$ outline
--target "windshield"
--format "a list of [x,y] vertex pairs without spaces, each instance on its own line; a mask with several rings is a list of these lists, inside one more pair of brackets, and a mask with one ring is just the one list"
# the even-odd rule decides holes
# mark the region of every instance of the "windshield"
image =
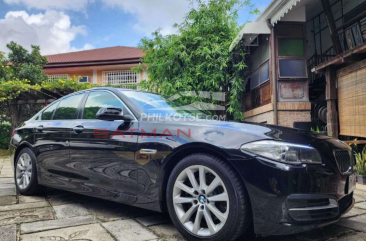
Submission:
[[125,91],[121,90],[122,93],[128,97],[130,101],[138,107],[142,112],[148,116],[161,117],[177,117],[192,118],[205,119],[207,116],[207,114],[191,105],[188,104],[178,99],[169,98],[164,96],[150,93],[134,91]]

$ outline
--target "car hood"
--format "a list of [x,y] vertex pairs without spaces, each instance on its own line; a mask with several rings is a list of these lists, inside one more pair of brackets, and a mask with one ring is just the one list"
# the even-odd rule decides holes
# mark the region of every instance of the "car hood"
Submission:
[[[258,140],[263,139],[270,139],[288,142],[299,144],[303,144],[307,145],[313,142],[317,141],[331,138],[332,137],[322,135],[312,132],[299,129],[266,124],[261,124],[245,122],[238,123],[238,122],[221,121],[203,120],[199,120],[197,121],[192,121],[190,125],[201,127],[206,127],[211,129],[222,130],[220,131],[226,130],[229,132],[241,132],[244,134],[249,135],[253,137]],[[187,121],[184,122],[187,124]]]

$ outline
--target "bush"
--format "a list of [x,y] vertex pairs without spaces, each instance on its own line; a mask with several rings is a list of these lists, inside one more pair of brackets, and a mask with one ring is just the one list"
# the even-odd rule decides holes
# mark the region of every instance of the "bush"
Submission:
[[356,166],[355,168],[358,175],[366,175],[366,147],[364,147],[361,153],[359,153],[355,152]]
[[0,124],[0,149],[8,149],[9,147],[11,136],[11,126],[8,124]]

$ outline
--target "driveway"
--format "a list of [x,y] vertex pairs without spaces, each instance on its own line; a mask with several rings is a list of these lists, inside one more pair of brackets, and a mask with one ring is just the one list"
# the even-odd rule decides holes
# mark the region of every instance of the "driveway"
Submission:
[[[13,172],[8,158],[0,158],[0,241],[31,240],[44,241],[48,240],[69,241],[75,240],[96,241],[120,240],[127,241],[162,240],[184,240],[172,224],[167,214],[162,214],[121,204],[53,189],[47,189],[42,195],[29,197],[17,195],[13,179]],[[354,209],[340,220],[337,224],[294,236],[283,236],[262,238],[242,237],[247,241],[304,241],[321,240],[366,241],[366,186],[358,186],[355,196],[357,203]]]

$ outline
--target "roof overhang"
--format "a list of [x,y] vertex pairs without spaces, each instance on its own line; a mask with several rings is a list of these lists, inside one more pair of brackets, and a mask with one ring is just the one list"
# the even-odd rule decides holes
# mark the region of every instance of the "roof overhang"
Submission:
[[230,46],[229,51],[233,51],[231,50],[242,40],[244,45],[250,45],[257,36],[261,34],[269,34],[272,32],[271,31],[266,22],[252,22],[245,24],[245,25],[232,42]]
[[265,22],[269,19],[271,20],[270,21],[273,26],[290,11],[293,7],[297,5],[301,0],[273,0],[270,4],[257,19],[256,22]]
[[130,64],[137,64],[141,63],[141,58],[132,58],[130,59],[110,60],[91,61],[77,62],[63,62],[49,63],[42,68],[47,69],[56,68],[75,67],[83,67],[92,66],[111,65]]

